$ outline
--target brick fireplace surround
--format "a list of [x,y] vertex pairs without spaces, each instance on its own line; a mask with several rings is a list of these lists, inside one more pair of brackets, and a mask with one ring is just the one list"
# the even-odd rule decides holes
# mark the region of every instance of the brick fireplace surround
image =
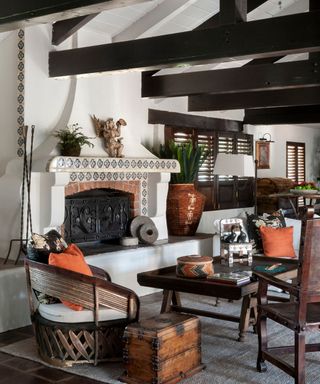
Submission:
[[141,211],[140,200],[140,190],[141,190],[139,181],[90,181],[88,182],[71,182],[65,186],[65,196],[70,196],[76,193],[96,189],[111,189],[125,192],[129,193],[130,201],[130,217],[133,217],[139,215]]

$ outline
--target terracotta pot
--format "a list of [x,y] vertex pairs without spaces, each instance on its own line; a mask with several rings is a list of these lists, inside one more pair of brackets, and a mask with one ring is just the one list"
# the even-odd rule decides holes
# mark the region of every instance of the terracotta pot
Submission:
[[61,155],[64,156],[73,156],[77,157],[80,155],[81,151],[81,146],[78,144],[74,144],[70,145],[65,145],[62,147],[61,148]]
[[205,200],[205,196],[196,190],[193,184],[169,184],[169,188],[167,200],[167,223],[169,235],[181,235],[190,236],[194,235],[198,227],[204,207]]

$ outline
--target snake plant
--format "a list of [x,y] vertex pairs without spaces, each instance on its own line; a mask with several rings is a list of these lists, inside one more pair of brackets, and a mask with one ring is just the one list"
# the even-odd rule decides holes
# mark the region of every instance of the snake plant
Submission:
[[171,173],[171,184],[177,184],[194,183],[198,172],[203,163],[206,159],[208,155],[208,152],[203,145],[196,145],[191,142],[181,143],[177,143],[172,140],[166,145],[160,145],[159,158],[170,158],[178,160],[180,167],[180,173]]

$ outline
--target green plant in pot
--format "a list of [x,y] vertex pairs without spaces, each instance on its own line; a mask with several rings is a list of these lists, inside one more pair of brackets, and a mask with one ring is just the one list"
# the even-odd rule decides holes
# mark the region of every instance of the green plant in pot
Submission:
[[81,148],[85,145],[88,145],[90,148],[95,146],[89,141],[90,137],[85,136],[81,131],[82,127],[78,126],[78,124],[74,124],[71,126],[67,126],[66,128],[55,131],[54,136],[59,139],[58,144],[62,156],[79,156],[81,152]]
[[204,146],[195,145],[191,142],[181,144],[171,141],[166,145],[160,145],[159,157],[164,158],[170,158],[178,160],[180,167],[180,173],[172,173],[169,188],[167,200],[167,219],[168,231],[170,235],[182,235],[189,236],[194,235],[198,227],[203,210],[205,201],[205,196],[196,190],[194,184],[199,170],[209,153]]

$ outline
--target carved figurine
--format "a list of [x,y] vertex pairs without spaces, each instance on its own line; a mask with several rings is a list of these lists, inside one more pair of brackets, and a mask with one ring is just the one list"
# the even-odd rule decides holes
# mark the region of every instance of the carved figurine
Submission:
[[118,158],[123,156],[122,151],[123,153],[123,147],[121,133],[121,126],[125,126],[127,125],[125,120],[121,118],[115,123],[112,117],[104,121],[97,118],[93,114],[92,119],[95,127],[96,133],[98,137],[104,137],[104,143],[105,149],[109,156]]

